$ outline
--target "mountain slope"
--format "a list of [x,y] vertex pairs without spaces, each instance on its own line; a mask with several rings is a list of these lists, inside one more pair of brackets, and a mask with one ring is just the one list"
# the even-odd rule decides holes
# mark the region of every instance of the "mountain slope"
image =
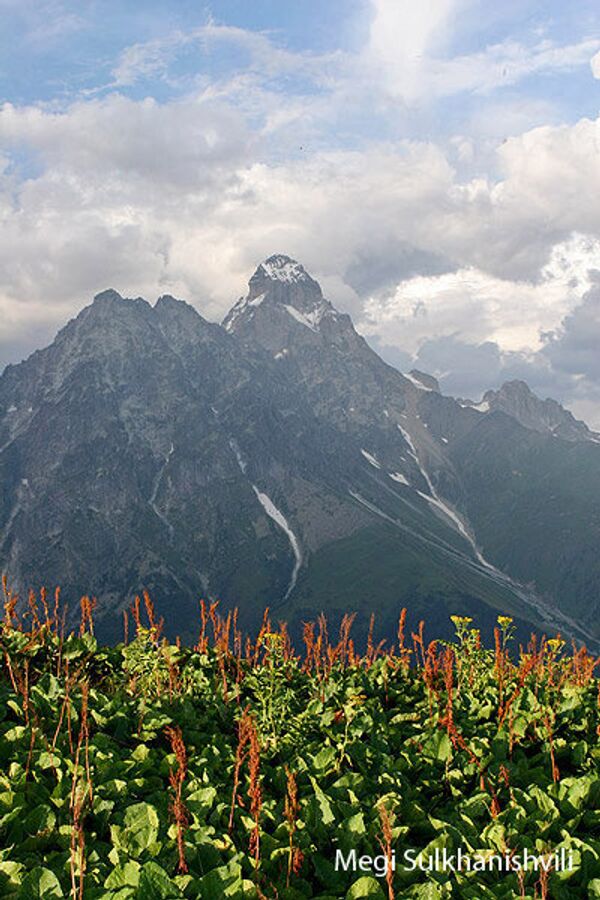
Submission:
[[[540,401],[524,386],[505,385],[499,392],[488,392],[485,404],[467,404],[441,395],[435,378],[416,371],[403,375],[384,363],[355,331],[349,318],[336,312],[301,266],[281,254],[264,262],[250,282],[248,295],[238,302],[223,323],[245,346],[262,346],[304,390],[317,417],[335,424],[360,450],[364,468],[369,470],[370,484],[363,494],[352,491],[355,500],[384,520],[391,517],[398,529],[409,529],[420,541],[419,557],[427,568],[435,567],[437,549],[427,544],[429,529],[437,530],[435,541],[441,538],[479,567],[487,584],[492,579],[506,587],[513,578],[534,584],[537,570],[516,565],[510,554],[501,556],[492,527],[479,532],[481,503],[477,504],[478,488],[468,478],[468,466],[455,448],[500,408],[510,409],[511,416],[504,416],[506,434],[512,436],[516,420],[524,417],[523,406],[529,409],[529,430],[547,431],[567,440],[594,439],[593,434],[554,401]],[[540,581],[545,605],[555,606],[551,618],[554,627],[576,628],[577,622],[561,620],[561,612],[571,619],[569,602],[561,611],[554,600],[559,598]],[[537,605],[536,618],[544,618],[535,589],[518,589],[521,601]],[[556,451],[568,467],[569,446],[562,440],[556,440]],[[300,602],[305,586],[301,579],[295,601]],[[520,543],[527,548],[528,534],[521,534]],[[485,558],[478,544],[485,537]],[[542,485],[539,502],[544,505],[545,492]],[[507,562],[499,573],[496,562]],[[383,569],[391,567],[388,553]],[[419,595],[413,584],[408,594]],[[316,598],[320,581],[311,593]],[[305,576],[310,586],[311,570]],[[593,464],[600,464],[596,453]]]
[[[373,609],[390,635],[402,604],[427,617],[443,635],[450,613],[461,612],[492,622],[498,610],[513,613],[526,631],[532,624],[592,638],[598,633],[594,618],[586,615],[586,601],[600,578],[588,558],[596,524],[586,544],[577,528],[570,544],[551,517],[548,535],[564,544],[552,567],[527,560],[527,548],[537,548],[540,529],[552,497],[541,474],[547,459],[564,483],[555,515],[568,518],[589,512],[568,467],[582,464],[593,487],[588,503],[598,496],[599,447],[560,406],[547,415],[554,437],[531,422],[524,428],[521,402],[506,412],[514,392],[509,385],[483,408],[442,396],[434,378],[416,371],[403,375],[383,362],[355,330],[349,317],[335,310],[300,264],[280,254],[262,263],[250,280],[248,294],[234,306],[221,327],[206,321],[190,306],[166,295],[154,305],[106,291],[61,331],[52,345],[18,366],[8,367],[0,379],[0,567],[21,592],[32,584],[61,584],[72,602],[85,591],[99,598],[98,618],[109,637],[117,634],[120,610],[145,586],[159,598],[170,631],[194,638],[198,597],[220,598],[226,606],[239,605],[243,625],[254,624],[266,603],[297,625],[314,612],[358,609],[363,627]],[[510,487],[515,453],[533,496]],[[586,568],[579,579],[570,579],[569,571],[579,560]],[[517,495],[520,499],[518,528],[511,524]],[[527,399],[530,420],[537,400]]]

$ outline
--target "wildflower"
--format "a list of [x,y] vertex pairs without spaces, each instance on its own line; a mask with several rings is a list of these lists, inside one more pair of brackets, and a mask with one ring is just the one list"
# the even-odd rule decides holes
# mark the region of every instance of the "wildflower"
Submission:
[[465,625],[470,624],[473,620],[473,618],[468,616],[463,616],[453,615],[449,617],[455,625]]
[[509,616],[498,616],[497,621],[500,626],[504,628],[508,626],[513,623],[513,618]]
[[264,640],[269,642],[276,643],[283,641],[283,636],[278,632],[268,632],[264,634]]
[[548,646],[553,653],[559,652],[565,645],[565,641],[561,638],[560,634],[556,637],[548,640],[547,643]]

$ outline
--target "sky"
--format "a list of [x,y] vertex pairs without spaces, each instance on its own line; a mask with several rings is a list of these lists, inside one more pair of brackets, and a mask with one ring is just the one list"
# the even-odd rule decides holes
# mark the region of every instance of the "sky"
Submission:
[[414,367],[437,375],[445,393],[473,398],[511,378],[524,378],[542,397],[553,396],[600,430],[600,11],[596,0],[419,0],[307,0],[135,1],[0,0],[0,369],[50,342],[58,329],[105,287],[152,300],[167,292],[191,302],[206,318],[219,321],[241,294],[258,263],[275,252],[298,258],[385,359],[404,370]]

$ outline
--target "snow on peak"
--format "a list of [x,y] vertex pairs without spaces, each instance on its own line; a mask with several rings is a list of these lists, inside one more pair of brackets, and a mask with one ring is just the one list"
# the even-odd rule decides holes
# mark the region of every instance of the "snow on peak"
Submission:
[[289,284],[311,280],[301,264],[287,256],[279,254],[270,257],[258,266],[257,274],[262,274],[273,281],[277,281]]
[[[328,300],[324,298],[320,286],[305,270],[302,265],[289,257],[280,254],[272,256],[260,264],[249,282],[248,294],[238,300],[222,322],[226,331],[233,332],[253,321],[260,323],[266,322],[266,328],[277,327],[282,329],[284,339],[292,322],[302,326],[298,333],[303,334],[305,329],[319,334],[326,319],[328,324],[343,319]],[[262,325],[256,324],[256,328],[259,332]],[[270,339],[269,350],[274,348]]]
[[323,302],[307,312],[301,312],[291,305],[284,304],[286,310],[296,321],[313,331],[316,332],[323,316],[329,311]]

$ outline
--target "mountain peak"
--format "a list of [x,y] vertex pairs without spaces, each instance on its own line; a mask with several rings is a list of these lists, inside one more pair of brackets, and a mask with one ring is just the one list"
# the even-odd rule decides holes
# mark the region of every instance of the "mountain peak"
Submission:
[[98,304],[120,302],[122,302],[124,298],[115,290],[111,288],[102,291],[95,295],[93,299],[93,303]]
[[535,397],[529,386],[525,381],[518,379],[513,379],[502,384],[498,391],[488,390],[484,396],[483,400],[488,400],[497,395],[501,395],[506,397],[523,398]]
[[251,286],[253,281],[258,280],[262,281],[265,279],[286,284],[293,284],[301,282],[311,282],[316,284],[300,263],[288,256],[283,254],[274,254],[260,264],[250,281]]
[[543,433],[549,433],[568,441],[597,440],[597,435],[589,429],[585,423],[576,419],[571,413],[555,400],[549,398],[544,400],[537,396],[523,380],[516,379],[504,383],[497,391],[491,390],[486,392],[481,403],[474,406],[480,410],[499,410],[513,417],[525,427]]
[[157,300],[154,307],[155,312],[160,316],[167,315],[183,317],[190,320],[204,319],[193,306],[185,301],[174,297],[168,294],[160,296]]
[[124,297],[117,291],[113,289],[107,289],[95,295],[91,304],[85,307],[81,311],[59,334],[70,330],[71,326],[78,327],[83,327],[87,330],[96,331],[98,340],[106,341],[109,333],[124,327],[128,329],[140,327],[145,327],[152,315],[153,310],[150,304],[142,297]]
[[273,316],[280,324],[285,323],[283,330],[286,334],[290,326],[302,326],[311,331],[316,332],[323,317],[336,318],[337,313],[330,303],[324,298],[319,283],[310,276],[299,262],[284,254],[274,254],[260,264],[249,281],[248,294],[236,303],[224,320],[223,325],[227,331],[235,331],[254,320],[257,313],[263,322],[268,319],[272,325]]

